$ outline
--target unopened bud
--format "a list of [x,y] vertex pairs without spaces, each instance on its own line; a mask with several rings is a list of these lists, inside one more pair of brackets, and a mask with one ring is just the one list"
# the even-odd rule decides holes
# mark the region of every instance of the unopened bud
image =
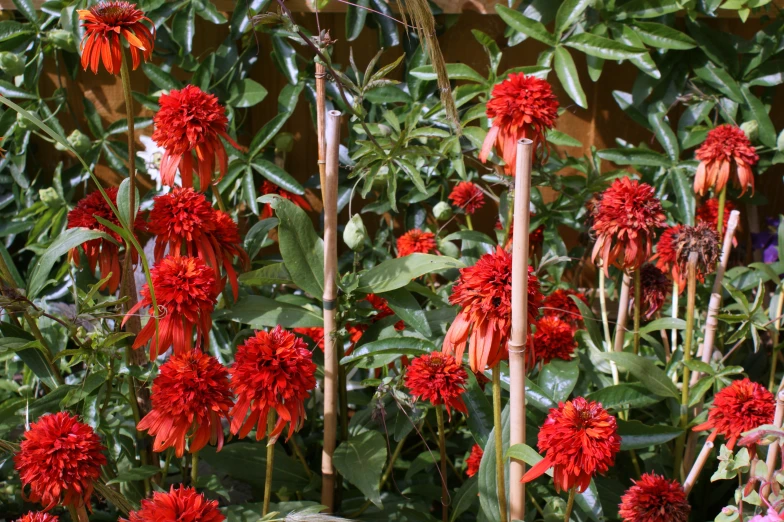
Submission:
[[346,225],[343,232],[343,240],[350,249],[356,252],[361,252],[365,246],[365,241],[368,236],[367,231],[359,214],[355,214]]
[[439,221],[443,221],[447,220],[452,216],[453,212],[452,207],[447,203],[442,201],[433,206],[433,212],[435,219]]
[[759,123],[755,120],[751,120],[743,123],[740,127],[748,138],[752,142],[756,141],[759,135]]

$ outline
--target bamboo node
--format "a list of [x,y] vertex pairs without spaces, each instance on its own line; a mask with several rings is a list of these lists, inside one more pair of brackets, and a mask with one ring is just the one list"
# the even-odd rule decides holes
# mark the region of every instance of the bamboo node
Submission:
[[323,309],[326,310],[333,310],[337,309],[337,300],[335,299],[324,299],[323,302]]
[[512,353],[516,354],[524,354],[526,350],[526,343],[519,343],[510,340],[508,343],[508,351],[511,355]]

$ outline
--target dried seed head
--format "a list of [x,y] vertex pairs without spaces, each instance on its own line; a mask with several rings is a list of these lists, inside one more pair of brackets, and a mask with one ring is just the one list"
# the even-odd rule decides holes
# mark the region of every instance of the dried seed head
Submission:
[[686,275],[689,255],[693,252],[698,253],[697,268],[698,273],[703,276],[713,272],[719,260],[721,252],[718,233],[712,225],[701,221],[695,226],[684,226],[679,233],[672,239],[676,254],[675,260],[681,273]]

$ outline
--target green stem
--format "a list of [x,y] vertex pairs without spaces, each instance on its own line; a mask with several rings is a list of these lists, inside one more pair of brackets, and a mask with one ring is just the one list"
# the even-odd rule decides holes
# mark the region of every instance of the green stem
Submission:
[[191,458],[191,487],[195,489],[198,479],[198,473],[199,451],[192,453]]
[[642,299],[641,294],[642,294],[641,283],[641,269],[637,269],[634,273],[634,321],[633,344],[634,355],[639,354],[640,340],[640,327]]
[[313,474],[308,465],[304,455],[301,450],[294,437],[289,440],[289,444],[293,452],[302,465],[303,469],[309,479]]
[[[262,516],[264,517],[268,514],[272,487],[272,478],[274,466],[274,452],[275,444],[270,440],[268,435],[267,449],[266,454],[266,469]],[[267,430],[268,434],[274,430],[275,422],[275,410],[270,410],[267,421]]]
[[[601,313],[607,352],[613,352],[613,347],[609,323],[606,299],[606,291],[605,274],[601,267],[599,267],[599,285]],[[614,361],[610,361],[613,381],[614,386],[619,384],[619,374],[617,366]]]
[[470,215],[466,213],[466,222],[468,229],[469,230],[473,230],[473,228],[472,219]]
[[688,422],[689,386],[690,370],[687,364],[691,359],[694,324],[696,293],[696,253],[692,252],[689,259],[688,270],[686,321],[683,344],[683,372],[681,394],[680,417],[680,426],[685,430],[676,441],[674,474],[683,481],[681,470],[686,439],[686,429]]
[[784,286],[782,286],[778,296],[776,310],[774,317],[772,339],[772,343],[773,347],[772,352],[772,361],[771,372],[769,382],[769,388],[775,395],[778,391],[774,389],[777,363],[778,359],[778,355],[776,352],[779,342],[780,336],[780,328],[781,322],[780,317],[784,309]]
[[121,78],[126,108],[126,113],[128,129],[128,152],[129,190],[129,215],[130,217],[128,225],[129,232],[133,234],[135,215],[136,182],[135,177],[135,135],[133,111],[133,102],[129,70],[127,62],[126,53],[122,50],[121,73]]
[[[129,399],[134,419],[136,427],[140,423],[141,418],[135,384],[135,380],[132,376],[128,375],[127,383],[129,388]],[[147,477],[143,480],[144,484],[145,495],[150,496],[152,489],[149,477]],[[140,453],[141,465],[147,465],[148,463],[147,452],[141,449]],[[137,430],[137,440],[143,440],[144,434]],[[128,356],[128,352],[126,352],[126,359]]]
[[570,522],[575,498],[576,494],[576,486],[570,489],[565,513],[564,522]]
[[448,522],[449,502],[449,497],[447,481],[446,464],[446,446],[443,409],[441,405],[436,405],[435,407],[437,420],[440,456],[440,469],[442,488],[442,495],[441,499],[442,507],[442,522]]
[[717,229],[719,237],[723,237],[723,225],[726,201],[726,195],[727,189],[725,185],[719,194],[718,208],[717,219]]
[[165,489],[166,481],[167,478],[171,460],[174,454],[174,449],[170,447],[167,451],[163,469],[162,468],[160,486]]
[[500,517],[501,522],[507,522],[507,506],[505,486],[504,452],[503,448],[502,427],[501,390],[500,368],[500,364],[496,364],[492,371],[493,407],[495,446],[496,468],[496,483]]

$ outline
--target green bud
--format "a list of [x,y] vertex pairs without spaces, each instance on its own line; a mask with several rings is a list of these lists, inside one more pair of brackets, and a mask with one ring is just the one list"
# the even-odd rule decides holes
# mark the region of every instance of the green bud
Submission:
[[39,196],[42,202],[48,207],[57,207],[61,206],[62,201],[54,188],[48,187],[49,188],[39,189]]
[[23,130],[32,130],[37,127],[30,121],[25,118],[21,113],[16,113],[16,123],[19,128]]
[[294,146],[294,138],[292,134],[287,132],[283,132],[278,134],[275,138],[274,144],[277,151],[288,153],[292,151]]
[[784,152],[784,130],[782,130],[777,139],[777,149],[782,152]]
[[23,74],[25,69],[25,65],[23,57],[17,54],[9,52],[0,52],[0,68],[2,71],[10,76],[18,76]]
[[367,231],[359,214],[355,214],[346,225],[343,232],[343,240],[350,249],[356,252],[361,252],[365,246],[365,241],[368,236]]
[[53,45],[58,48],[69,52],[76,53],[77,49],[73,35],[70,31],[60,29],[56,29],[49,32],[48,36]]
[[89,138],[77,129],[73,130],[67,138],[67,141],[76,152],[81,155],[85,153],[91,147],[91,142]]
[[436,220],[441,221],[446,221],[452,216],[453,212],[451,205],[443,201],[436,204],[433,208],[433,213]]
[[748,138],[752,142],[756,141],[759,135],[759,123],[755,120],[751,120],[743,123],[740,127]]

